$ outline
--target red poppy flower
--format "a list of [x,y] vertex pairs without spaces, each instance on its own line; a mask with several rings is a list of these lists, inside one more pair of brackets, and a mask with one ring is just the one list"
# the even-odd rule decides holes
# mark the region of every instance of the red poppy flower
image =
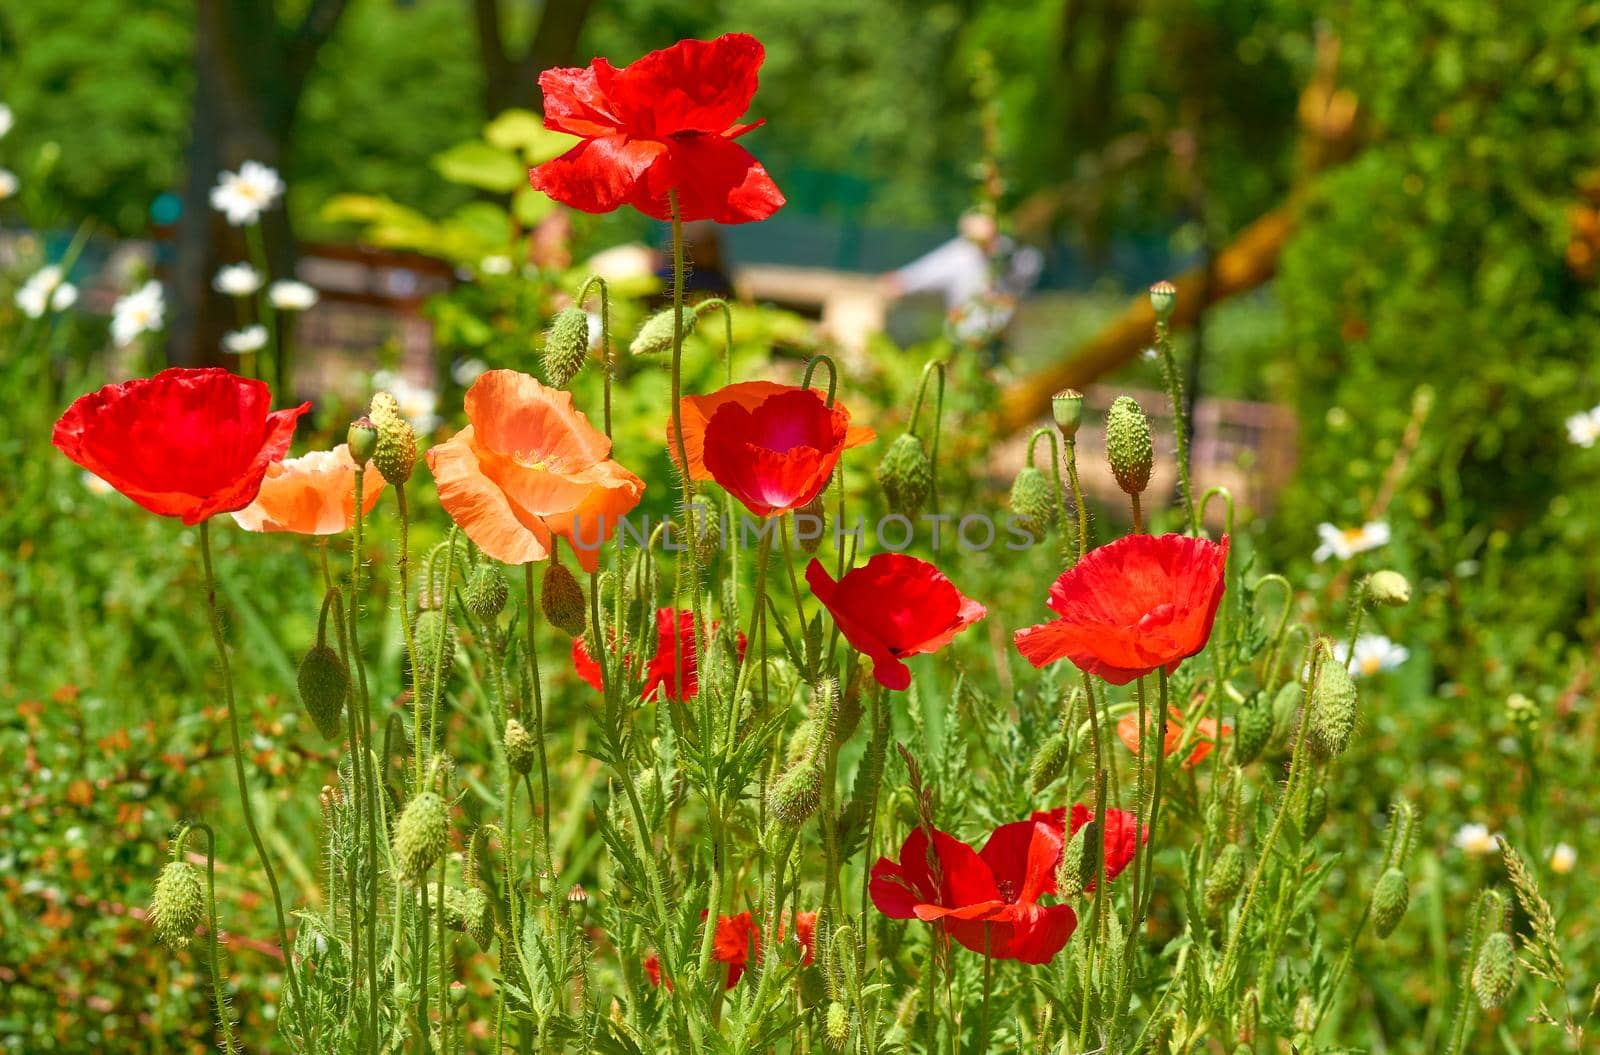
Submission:
[[737,124],[754,96],[765,47],[749,34],[727,34],[712,41],[684,40],[618,69],[601,57],[585,68],[546,69],[540,76],[546,128],[579,136],[583,140],[563,155],[530,171],[530,183],[553,198],[585,212],[605,213],[627,204],[660,221],[672,218],[668,192],[676,191],[682,221],[708,220],[730,224],[766,219],[786,202],[761,163],[733,141],[762,123]]
[[240,510],[256,499],[269,464],[280,461],[287,453],[297,420],[311,404],[269,413],[271,395],[266,383],[239,377],[221,368],[173,368],[151,377],[107,386],[78,398],[56,422],[51,442],[68,457],[146,509],[163,516],[180,517],[186,525],[196,524],[215,514]]
[[1085,671],[1120,686],[1162,668],[1170,675],[1184,659],[1197,654],[1207,643],[1225,586],[1224,570],[1230,541],[1226,535],[1219,543],[1175,534],[1159,536],[1131,535],[1095,549],[1051,585],[1048,604],[1061,618],[1017,631],[1014,640],[1021,655],[1037,667],[1066,658]]
[[[655,612],[657,640],[654,655],[645,668],[641,698],[650,699],[658,688],[664,689],[668,698],[675,701],[694,697],[698,693],[697,660],[695,649],[693,612],[664,607]],[[604,689],[599,665],[588,650],[583,637],[574,640],[572,650],[574,666],[579,676],[599,692]],[[746,647],[746,637],[741,631],[737,637],[737,651],[742,660]],[[631,664],[634,657],[628,656],[624,661]],[[717,624],[712,623],[711,630],[715,631]]]
[[848,439],[848,412],[838,405],[829,408],[822,397],[812,390],[792,389],[770,396],[750,408],[736,401],[722,404],[708,420],[704,435],[704,465],[713,479],[757,516],[767,517],[786,513],[811,501],[827,484]]
[[984,606],[966,597],[932,564],[903,554],[887,553],[874,555],[864,566],[851,570],[836,582],[815,558],[807,566],[806,579],[814,596],[828,609],[848,643],[872,660],[874,677],[884,687],[902,691],[910,685],[910,671],[901,657],[937,652],[962,631],[987,615]]
[[[687,456],[690,477],[695,480],[713,480],[704,458],[706,426],[717,410],[729,403],[736,403],[751,411],[771,396],[787,392],[801,391],[800,387],[766,380],[755,380],[730,384],[708,395],[687,395],[680,400],[680,417],[682,425],[684,452]],[[877,435],[871,427],[848,425],[843,448],[851,449],[873,441]],[[675,465],[680,463],[680,452],[670,416],[667,425],[667,447]],[[849,409],[836,401],[835,406],[845,412],[848,421]]]
[[[1197,744],[1184,763],[1184,768],[1192,768],[1209,754],[1219,739],[1217,723],[1212,718],[1202,718],[1197,724]],[[1180,748],[1186,723],[1185,715],[1175,706],[1171,706],[1164,740],[1163,757],[1169,757]],[[1137,714],[1130,714],[1119,721],[1117,727],[1118,738],[1134,753],[1138,753],[1141,741]]]
[[1037,815],[1032,819],[996,828],[980,852],[944,832],[934,831],[931,853],[928,832],[919,826],[904,841],[897,863],[883,856],[874,865],[868,887],[875,906],[888,917],[899,919],[916,918],[939,924],[963,946],[998,959],[1014,959],[1033,964],[1049,963],[1070,938],[1078,922],[1074,911],[1066,905],[1041,906],[1039,898],[1055,892],[1055,871],[1064,846],[1060,827]]
[[[1108,807],[1102,839],[1106,877],[1108,882],[1116,879],[1132,861],[1139,842],[1148,842],[1149,831],[1140,831],[1134,813]],[[1070,808],[1060,807],[1047,813],[1034,813],[1033,819],[1046,821],[1054,826],[1066,844],[1092,818],[1092,807],[1079,803]],[[1086,890],[1092,891],[1095,883],[1092,879],[1086,885]]]
[[[758,955],[761,947],[760,929],[754,922],[749,911],[730,916],[719,916],[712,947],[712,961],[728,965],[725,988],[732,989],[746,970],[752,950]],[[813,963],[817,912],[795,912],[794,917],[796,939],[802,950],[802,964],[808,966]],[[651,952],[643,962],[643,968],[653,986],[663,985],[659,955]],[[670,978],[664,981],[669,992],[674,988]],[[703,910],[700,917],[705,920],[707,913]],[[780,942],[784,931],[780,923]]]

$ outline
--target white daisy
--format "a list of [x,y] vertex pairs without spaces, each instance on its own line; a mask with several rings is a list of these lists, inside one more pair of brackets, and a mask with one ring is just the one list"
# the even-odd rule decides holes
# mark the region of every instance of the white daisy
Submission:
[[42,317],[48,311],[63,311],[75,304],[78,297],[78,290],[73,284],[63,281],[64,276],[61,268],[53,264],[42,268],[27,280],[17,291],[14,299],[18,307],[28,318],[35,319]]
[[1552,871],[1557,874],[1564,875],[1570,873],[1576,865],[1577,853],[1574,847],[1564,842],[1560,842],[1552,850],[1549,856],[1549,863]]
[[1391,536],[1390,529],[1385,521],[1373,521],[1356,528],[1341,528],[1326,522],[1318,525],[1317,532],[1321,543],[1313,553],[1313,559],[1318,562],[1326,561],[1331,555],[1345,561],[1358,554],[1388,544]]
[[14,117],[13,112],[10,107],[0,103],[0,138],[3,138],[12,129],[14,122]]
[[1454,846],[1470,855],[1487,855],[1497,852],[1496,833],[1491,833],[1485,825],[1474,823],[1461,825],[1453,839]]
[[1568,417],[1565,422],[1570,442],[1584,448],[1592,448],[1600,438],[1600,405],[1586,411],[1577,413]]
[[1372,675],[1399,667],[1409,656],[1409,650],[1380,634],[1364,634],[1357,637],[1352,655],[1346,643],[1340,642],[1335,647],[1335,654],[1347,667],[1351,673],[1359,677]]
[[16,195],[20,185],[18,179],[14,173],[6,169],[0,168],[0,202]]
[[256,324],[240,330],[228,332],[222,339],[223,350],[231,354],[242,355],[259,351],[267,344],[268,333],[264,325]]
[[419,434],[428,435],[442,423],[437,413],[438,394],[430,388],[414,383],[407,378],[391,371],[379,371],[374,377],[375,389],[389,391],[395,398],[402,414]]
[[152,280],[134,292],[120,298],[114,305],[111,332],[114,342],[119,346],[126,346],[142,334],[160,329],[163,325],[165,305],[163,291],[159,282]]
[[275,309],[282,311],[307,311],[318,302],[319,296],[314,288],[302,282],[291,280],[280,280],[272,283],[268,290],[269,301]]
[[226,295],[241,298],[251,296],[261,288],[264,276],[248,263],[237,263],[224,266],[218,270],[213,280],[213,288]]
[[221,175],[218,183],[211,191],[210,200],[214,209],[225,214],[229,225],[246,226],[257,222],[262,212],[270,208],[284,192],[285,185],[276,170],[255,161],[245,161],[237,173],[224,171]]

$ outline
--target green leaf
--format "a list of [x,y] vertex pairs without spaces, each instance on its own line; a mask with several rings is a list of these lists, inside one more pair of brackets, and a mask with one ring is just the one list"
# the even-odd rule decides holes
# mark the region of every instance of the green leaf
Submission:
[[535,226],[551,213],[554,207],[554,201],[542,192],[528,185],[524,185],[514,194],[512,202],[512,213],[519,224],[525,227]]
[[536,165],[554,158],[565,152],[578,142],[578,138],[568,134],[544,129],[540,116],[528,110],[514,109],[502,113],[485,128],[485,139],[494,147],[519,153],[527,164]]
[[493,192],[510,193],[527,180],[526,166],[513,154],[481,141],[473,141],[456,145],[435,156],[433,164],[442,177],[452,182]]

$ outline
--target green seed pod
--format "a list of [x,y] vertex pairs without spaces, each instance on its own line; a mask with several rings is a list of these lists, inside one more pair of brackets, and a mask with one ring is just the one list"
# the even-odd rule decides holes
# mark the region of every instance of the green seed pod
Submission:
[[823,494],[819,493],[809,502],[797,509],[794,514],[796,540],[800,549],[808,555],[814,555],[820,549],[827,525],[827,514]]
[[1033,756],[1030,766],[1030,786],[1034,795],[1038,795],[1059,777],[1064,769],[1070,753],[1070,741],[1064,733],[1058,731],[1045,739]]
[[1320,666],[1317,681],[1312,690],[1307,732],[1313,747],[1321,756],[1331,758],[1343,752],[1348,745],[1355,725],[1358,698],[1356,685],[1345,666],[1329,655]]
[[487,950],[492,940],[494,931],[494,916],[488,897],[480,887],[473,885],[463,889],[461,893],[461,907],[466,925],[466,931],[482,949]]
[[414,624],[415,666],[416,684],[421,695],[427,699],[433,690],[435,663],[442,672],[441,685],[447,683],[454,664],[456,642],[454,628],[450,626],[443,609],[429,609],[418,613]]
[[402,414],[397,401],[390,392],[377,392],[370,403],[369,416],[378,433],[372,461],[386,482],[397,486],[407,481],[411,476],[416,460],[416,437],[411,425]]
[[485,563],[479,566],[472,574],[468,581],[465,597],[467,608],[474,616],[486,622],[491,622],[500,614],[507,602],[509,590],[505,578],[494,565]]
[[799,724],[791,734],[786,747],[785,761],[791,768],[810,756],[813,740],[822,723],[815,719],[807,718]]
[[1084,397],[1082,393],[1073,389],[1065,389],[1052,395],[1052,414],[1058,428],[1066,439],[1073,440],[1081,425]]
[[569,307],[557,313],[547,331],[542,359],[544,371],[549,384],[558,388],[564,388],[581,371],[589,355],[589,319],[584,311],[576,307]]
[[350,677],[347,665],[335,650],[323,643],[315,644],[305,655],[298,668],[297,681],[302,704],[320,733],[329,740],[337,740],[341,733],[341,720],[350,685]]
[[1098,843],[1098,822],[1090,821],[1079,828],[1067,843],[1057,870],[1057,887],[1060,898],[1069,899],[1081,896],[1088,890],[1096,875],[1095,860]]
[[1139,403],[1130,396],[1119,396],[1112,405],[1106,421],[1106,447],[1108,460],[1120,488],[1128,495],[1138,495],[1147,488],[1154,461],[1153,443],[1149,423]]
[[1409,603],[1411,596],[1411,584],[1401,573],[1391,570],[1381,570],[1370,575],[1366,583],[1366,594],[1374,603],[1390,607],[1401,607]]
[[516,718],[508,718],[504,731],[504,747],[508,765],[517,775],[526,775],[531,771],[537,751],[537,745],[530,731]]
[[401,879],[415,882],[421,882],[448,849],[448,818],[445,803],[439,795],[426,790],[406,804],[395,826],[393,849]]
[[1326,819],[1328,808],[1328,799],[1326,791],[1320,786],[1309,788],[1302,806],[1301,817],[1302,836],[1308,838],[1318,831]]
[[1151,286],[1149,291],[1150,301],[1158,319],[1164,322],[1168,320],[1175,307],[1177,290],[1171,281],[1162,280]]
[[541,591],[541,609],[548,622],[570,635],[575,637],[583,634],[587,617],[585,597],[581,586],[573,573],[558,560],[552,559],[543,579]]
[[790,827],[800,827],[820,805],[821,791],[821,775],[818,768],[810,758],[792,767],[779,777],[769,793],[769,807],[779,822]]
[[1041,538],[1048,534],[1055,520],[1055,503],[1053,499],[1051,482],[1042,471],[1029,464],[1020,470],[1014,480],[1010,494],[1010,505],[1019,522],[1018,526],[1037,538]]
[[1481,1007],[1485,1010],[1491,1010],[1503,1004],[1513,988],[1515,977],[1515,953],[1512,939],[1505,931],[1496,930],[1484,940],[1472,976],[1472,987]]
[[1382,874],[1373,889],[1372,908],[1375,932],[1379,938],[1386,938],[1395,930],[1409,906],[1409,884],[1405,875],[1399,868],[1390,867]]
[[347,431],[347,445],[352,458],[357,465],[364,466],[371,460],[376,450],[378,431],[369,417],[364,415],[351,423]]
[[842,1051],[850,1041],[851,1033],[851,1018],[848,1007],[836,1001],[830,1003],[826,1011],[825,1032],[826,1042],[833,1051]]
[[1258,758],[1271,738],[1274,727],[1274,717],[1271,708],[1263,695],[1257,692],[1246,701],[1239,712],[1239,727],[1234,743],[1234,763],[1243,767]]
[[1213,861],[1205,882],[1203,898],[1207,911],[1214,914],[1230,903],[1237,894],[1243,882],[1245,873],[1245,854],[1237,844],[1229,843],[1224,845],[1218,855]]
[[[641,326],[630,346],[630,353],[635,356],[646,356],[657,355],[671,352],[674,339],[673,308],[668,307],[650,316]],[[691,310],[686,308],[683,313],[682,334],[685,339],[693,332],[698,316]]]
[[919,439],[911,433],[906,433],[895,440],[882,459],[877,469],[877,477],[891,512],[914,518],[931,493],[933,480],[933,466]]
[[171,950],[178,951],[186,948],[192,943],[195,930],[204,916],[205,897],[199,870],[185,861],[170,861],[162,870],[155,885],[149,921],[158,939]]

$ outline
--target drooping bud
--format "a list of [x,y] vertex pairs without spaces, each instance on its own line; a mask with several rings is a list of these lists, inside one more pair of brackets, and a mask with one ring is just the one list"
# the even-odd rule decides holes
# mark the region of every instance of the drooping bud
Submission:
[[517,718],[508,718],[504,731],[504,747],[508,765],[517,775],[527,775],[531,770],[536,757],[537,745],[533,736]]
[[364,415],[351,423],[347,431],[346,441],[352,458],[357,465],[364,466],[371,461],[376,449],[378,437],[377,429],[369,417]]
[[1177,291],[1173,283],[1163,279],[1152,285],[1149,290],[1150,302],[1158,319],[1163,322],[1167,321],[1175,307]]
[[1064,389],[1054,394],[1051,401],[1053,418],[1058,428],[1066,439],[1073,440],[1082,422],[1083,394],[1075,389]]
[[418,613],[414,625],[414,643],[417,654],[414,659],[417,690],[426,696],[432,693],[436,670],[441,671],[440,684],[446,682],[454,666],[456,644],[454,630],[449,624],[446,613],[443,609],[433,608]]
[[1411,585],[1404,575],[1392,570],[1380,570],[1368,577],[1366,584],[1366,594],[1375,603],[1390,607],[1401,607],[1409,603],[1411,596]]
[[1148,485],[1154,459],[1153,444],[1149,423],[1139,403],[1130,396],[1119,396],[1112,405],[1106,421],[1106,445],[1108,461],[1119,486],[1127,495],[1139,495]]
[[1274,727],[1274,715],[1268,702],[1261,693],[1256,693],[1246,700],[1239,712],[1239,727],[1234,743],[1234,763],[1243,767],[1259,757],[1271,737]]
[[1204,904],[1209,913],[1215,914],[1232,901],[1242,885],[1245,872],[1245,854],[1237,844],[1229,843],[1224,845],[1209,870],[1204,887]]
[[468,580],[465,597],[467,608],[477,618],[486,622],[493,621],[503,609],[508,599],[508,586],[504,577],[494,565],[486,563],[479,566]]
[[1473,989],[1483,1010],[1491,1010],[1503,1004],[1513,988],[1515,977],[1515,954],[1512,938],[1502,930],[1496,930],[1484,940],[1472,976]]
[[1390,867],[1382,873],[1374,888],[1372,900],[1373,923],[1378,938],[1386,938],[1395,930],[1409,906],[1409,883],[1404,873],[1398,868]]
[[1302,806],[1301,817],[1301,829],[1303,837],[1308,838],[1318,831],[1326,819],[1328,808],[1328,797],[1324,788],[1319,785],[1310,788],[1307,792]]
[[774,815],[780,823],[790,827],[798,827],[806,821],[821,803],[821,775],[819,767],[808,757],[789,769],[775,782],[769,794],[769,805]]
[[1345,666],[1331,655],[1320,666],[1317,680],[1311,692],[1307,731],[1313,747],[1324,757],[1333,757],[1343,752],[1348,745],[1354,728],[1357,711],[1357,687]]
[[[630,346],[630,353],[635,356],[648,356],[672,352],[674,337],[673,308],[669,307],[649,316],[641,326]],[[696,327],[697,315],[691,310],[686,308],[683,313],[682,334],[686,339]]]
[[885,454],[877,469],[877,477],[891,512],[914,518],[931,493],[933,480],[932,464],[919,439],[910,432],[898,437]]
[[1023,467],[1015,477],[1010,495],[1010,505],[1018,520],[1017,526],[1037,538],[1047,535],[1055,519],[1056,506],[1053,499],[1051,482],[1042,471],[1031,465]]
[[177,951],[187,948],[192,942],[195,930],[203,918],[205,906],[205,897],[198,869],[184,861],[170,861],[162,870],[155,885],[149,920],[158,939],[170,949]]
[[584,311],[576,307],[569,307],[556,314],[546,333],[542,362],[548,384],[563,389],[580,371],[586,362],[589,351],[589,318]]
[[571,636],[580,636],[584,631],[586,618],[584,593],[574,574],[557,559],[552,558],[543,578],[540,600],[542,612],[548,621]]
[[1098,843],[1098,821],[1090,821],[1082,826],[1074,833],[1064,849],[1056,876],[1058,893],[1064,900],[1082,896],[1096,877],[1095,859]]
[[480,887],[472,884],[461,891],[461,909],[466,925],[466,931],[481,948],[487,950],[493,938],[494,926],[494,915],[488,897]]
[[402,811],[395,827],[393,851],[401,878],[413,882],[421,882],[448,849],[448,818],[445,803],[439,795],[431,791],[425,791],[413,798]]
[[345,662],[335,650],[324,643],[317,643],[305,654],[298,668],[297,680],[300,697],[306,711],[321,734],[329,740],[338,740],[341,730],[340,725],[350,685],[349,671]]
[[1034,795],[1038,795],[1061,775],[1070,754],[1070,742],[1065,733],[1058,731],[1045,739],[1032,758],[1029,772],[1031,789]]
[[413,428],[400,411],[398,401],[391,393],[380,391],[373,396],[369,411],[370,419],[377,430],[377,440],[372,458],[373,463],[387,483],[398,486],[408,480],[414,468],[416,457],[416,438]]
[[827,524],[826,505],[820,493],[809,502],[797,509],[794,514],[795,535],[799,548],[808,555],[814,555],[820,548]]
[[825,1030],[825,1038],[830,1048],[835,1051],[843,1051],[850,1040],[851,1032],[851,1018],[848,1008],[843,1004],[836,1001],[830,1003],[826,1011]]

